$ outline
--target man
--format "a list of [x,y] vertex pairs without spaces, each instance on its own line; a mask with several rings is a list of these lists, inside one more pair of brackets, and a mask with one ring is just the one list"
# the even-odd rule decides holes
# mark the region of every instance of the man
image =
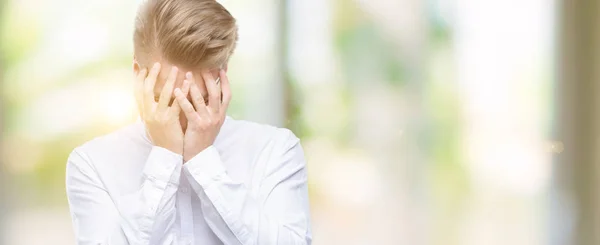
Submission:
[[297,137],[288,130],[229,118],[226,114],[231,95],[227,72],[227,62],[235,47],[237,32],[235,20],[226,9],[214,0],[148,0],[142,4],[137,16],[134,36],[135,54],[134,65],[136,97],[141,117],[139,122],[111,134],[94,139],[75,149],[69,157],[67,165],[66,188],[78,244],[285,244],[311,244],[311,239],[304,154]]

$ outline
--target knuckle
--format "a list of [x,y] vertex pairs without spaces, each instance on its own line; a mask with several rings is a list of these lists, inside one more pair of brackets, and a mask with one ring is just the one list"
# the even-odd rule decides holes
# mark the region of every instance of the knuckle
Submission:
[[200,95],[194,95],[193,98],[193,100],[199,102],[203,101],[203,100]]
[[210,120],[210,125],[213,126],[213,127],[218,125],[219,123],[219,119],[213,118],[211,119]]
[[204,131],[209,129],[209,124],[205,123],[201,123],[200,128],[200,129]]

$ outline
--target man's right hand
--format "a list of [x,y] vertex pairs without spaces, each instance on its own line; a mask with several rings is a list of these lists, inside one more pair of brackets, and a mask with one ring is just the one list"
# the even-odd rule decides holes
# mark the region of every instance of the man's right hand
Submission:
[[[156,62],[149,72],[145,69],[139,71],[136,75],[135,95],[140,115],[146,127],[146,132],[152,143],[157,146],[161,147],[181,155],[183,154],[183,141],[184,133],[179,121],[179,116],[181,108],[176,100],[169,106],[178,72],[178,70],[174,65],[161,92],[158,102],[154,100],[154,87],[162,66]],[[184,81],[181,91],[187,94],[190,86],[189,82]]]

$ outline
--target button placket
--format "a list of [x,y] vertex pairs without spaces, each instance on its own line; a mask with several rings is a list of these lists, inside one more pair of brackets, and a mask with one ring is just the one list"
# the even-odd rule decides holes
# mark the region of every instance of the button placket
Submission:
[[182,238],[182,244],[192,244],[194,234],[193,213],[191,202],[191,190],[188,181],[182,173],[179,188],[178,200],[179,204],[178,206],[180,210],[179,210],[181,226]]

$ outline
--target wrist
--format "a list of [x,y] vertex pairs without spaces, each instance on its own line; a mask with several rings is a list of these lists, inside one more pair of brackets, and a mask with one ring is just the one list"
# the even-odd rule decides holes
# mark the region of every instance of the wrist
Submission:
[[156,144],[156,146],[158,146],[168,150],[174,153],[179,155],[183,155],[183,148],[178,146],[165,144]]
[[174,153],[178,154],[179,155],[183,156],[183,150],[179,149],[168,149]]
[[199,147],[193,150],[184,150],[183,156],[184,162],[184,163],[190,160],[203,151],[209,147],[211,145],[209,145],[205,146]]

